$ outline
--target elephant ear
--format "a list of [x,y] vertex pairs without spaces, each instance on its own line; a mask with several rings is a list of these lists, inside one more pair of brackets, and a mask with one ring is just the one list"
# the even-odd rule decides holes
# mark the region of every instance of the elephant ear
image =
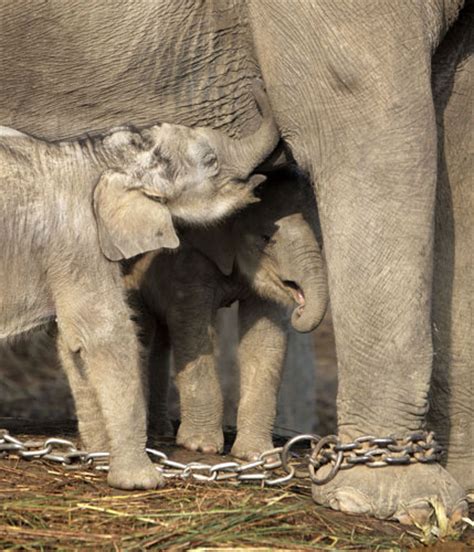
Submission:
[[151,198],[144,195],[139,184],[133,181],[131,177],[118,171],[108,170],[102,174],[94,190],[93,203],[94,211],[97,222],[99,241],[103,253],[111,262],[129,258],[145,252],[162,248],[175,248],[179,246],[179,240],[174,228],[171,215],[166,206]]
[[186,232],[185,237],[187,242],[215,264],[222,273],[227,276],[231,274],[233,269],[236,254],[232,236],[232,226],[230,222],[218,224],[212,227],[202,228],[189,228]]

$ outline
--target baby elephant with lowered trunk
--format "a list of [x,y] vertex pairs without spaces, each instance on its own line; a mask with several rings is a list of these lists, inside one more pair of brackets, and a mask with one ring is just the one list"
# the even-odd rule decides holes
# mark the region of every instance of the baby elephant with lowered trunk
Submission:
[[158,125],[139,131],[118,129],[101,138],[85,138],[72,142],[47,143],[10,129],[0,128],[0,338],[8,338],[39,326],[56,316],[59,332],[58,347],[74,396],[82,442],[90,450],[110,450],[109,485],[121,488],[153,488],[160,484],[161,476],[146,455],[146,416],[139,364],[139,347],[134,324],[126,301],[119,263],[113,262],[160,248],[175,248],[180,244],[172,222],[172,216],[196,222],[211,221],[252,201],[252,190],[263,178],[250,176],[251,171],[275,146],[278,136],[262,92],[257,90],[257,97],[265,119],[255,134],[241,140],[232,140],[211,129]]
[[326,276],[319,244],[316,212],[312,188],[294,170],[283,170],[272,174],[256,191],[261,201],[246,208],[218,226],[206,229],[184,229],[181,233],[181,247],[173,253],[162,252],[138,262],[127,277],[129,282],[141,286],[139,292],[147,335],[154,332],[149,364],[150,392],[150,430],[164,431],[168,430],[166,398],[168,367],[166,360],[168,335],[174,357],[181,409],[181,422],[176,441],[188,449],[209,452],[221,452],[223,444],[222,420],[223,414],[223,401],[216,371],[215,323],[217,310],[238,300],[240,335],[238,353],[240,369],[240,401],[238,410],[237,435],[231,454],[251,460],[272,446],[271,434],[276,411],[276,400],[287,347],[288,309],[292,309],[291,322],[297,331],[307,332],[315,328],[323,317],[327,302]]

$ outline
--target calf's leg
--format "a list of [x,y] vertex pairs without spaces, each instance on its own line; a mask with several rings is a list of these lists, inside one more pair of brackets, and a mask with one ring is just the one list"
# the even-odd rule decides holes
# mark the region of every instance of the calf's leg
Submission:
[[154,488],[162,482],[162,478],[146,454],[146,418],[145,403],[140,371],[140,358],[138,340],[122,290],[118,268],[109,263],[102,265],[98,262],[94,267],[94,272],[75,279],[74,270],[68,270],[69,278],[60,280],[54,291],[61,342],[61,349],[73,394],[78,400],[79,427],[85,430],[84,440],[93,439],[98,424],[97,420],[103,421],[104,429],[99,443],[92,441],[91,445],[101,445],[106,433],[110,452],[110,468],[107,480],[111,486],[124,489],[145,488]]
[[254,296],[239,303],[239,330],[240,336],[238,352],[238,358],[240,374],[240,398],[237,419],[237,436],[231,452],[236,457],[252,460],[257,459],[260,453],[272,448],[272,432],[276,414],[276,409],[279,387],[287,349],[286,316],[279,306]]
[[58,334],[58,351],[60,360],[68,378],[69,384],[73,395],[77,418],[79,431],[83,447],[88,451],[96,452],[109,450],[109,441],[104,418],[102,412],[96,393],[86,373],[81,358],[68,347],[61,334]]
[[173,435],[173,427],[169,418],[168,405],[168,401],[170,374],[170,345],[167,327],[157,321],[152,331],[150,348],[148,358],[148,382],[149,386],[148,395],[149,404],[148,411],[149,415],[148,426],[152,434],[164,436]]
[[200,450],[206,453],[216,453],[222,451],[224,442],[222,427],[223,413],[223,401],[216,363],[216,299],[217,287],[216,278],[217,268],[199,253],[191,252],[182,254],[176,265],[174,275],[173,297],[167,312],[167,319],[176,372],[176,381],[180,399],[181,421],[177,436],[177,443],[191,450]]

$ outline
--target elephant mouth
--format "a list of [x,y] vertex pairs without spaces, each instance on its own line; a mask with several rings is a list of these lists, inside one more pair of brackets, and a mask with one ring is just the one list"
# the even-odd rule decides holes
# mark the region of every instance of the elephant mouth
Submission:
[[303,291],[297,283],[286,279],[283,283],[286,289],[289,291],[292,298],[298,305],[296,310],[299,316],[303,313],[305,306],[305,296]]

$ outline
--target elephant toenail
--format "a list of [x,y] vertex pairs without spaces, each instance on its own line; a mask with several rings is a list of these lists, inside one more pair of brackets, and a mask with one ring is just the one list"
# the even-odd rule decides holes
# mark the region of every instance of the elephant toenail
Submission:
[[455,524],[461,521],[462,518],[467,516],[469,512],[468,498],[466,499],[461,499],[455,506],[452,513],[451,518],[451,523]]
[[334,509],[339,510],[345,513],[360,514],[366,514],[371,513],[372,509],[369,499],[365,494],[354,488],[350,487],[351,488],[343,488],[338,490],[332,498],[330,498],[329,503],[330,507]]

